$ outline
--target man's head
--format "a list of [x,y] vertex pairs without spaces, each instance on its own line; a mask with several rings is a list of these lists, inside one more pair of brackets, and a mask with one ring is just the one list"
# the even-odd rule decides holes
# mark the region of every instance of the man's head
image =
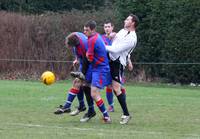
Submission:
[[75,33],[73,33],[69,34],[66,38],[65,43],[66,46],[73,47],[78,46],[80,43],[78,38]]
[[84,26],[84,34],[87,36],[91,36],[95,31],[96,33],[96,22],[92,20],[90,21],[88,21]]
[[133,14],[131,14],[125,19],[124,24],[124,28],[129,29],[134,29],[138,26],[139,22],[139,18],[135,15]]
[[104,32],[108,35],[110,35],[112,32],[114,28],[114,26],[111,21],[106,21],[104,24]]

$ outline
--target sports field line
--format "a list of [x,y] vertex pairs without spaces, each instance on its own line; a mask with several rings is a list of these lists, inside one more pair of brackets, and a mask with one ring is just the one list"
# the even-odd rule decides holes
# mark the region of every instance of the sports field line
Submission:
[[[55,126],[46,125],[34,124],[18,123],[3,123],[0,125],[16,126],[27,127],[42,128],[59,129],[64,129],[80,131],[97,131],[96,128],[83,128],[71,127]],[[125,134],[140,134],[157,135],[167,135],[171,136],[170,135],[169,133],[153,131],[145,131],[129,130],[124,131],[122,130],[103,129],[99,129],[98,127],[98,134],[101,135],[100,131],[101,132],[103,133],[101,134],[107,133],[108,136],[109,134],[113,136],[114,135],[118,135],[118,133]],[[190,137],[200,139],[200,134],[174,134],[172,135],[181,136]]]

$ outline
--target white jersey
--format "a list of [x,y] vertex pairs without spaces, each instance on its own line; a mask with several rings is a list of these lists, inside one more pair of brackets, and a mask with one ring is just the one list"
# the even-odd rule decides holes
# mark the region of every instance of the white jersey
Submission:
[[137,36],[135,31],[128,31],[124,29],[121,29],[116,35],[112,43],[112,46],[106,46],[106,49],[109,53],[109,55],[112,61],[113,61],[119,58],[120,62],[123,66],[126,66],[127,64],[127,59],[129,54],[130,56],[130,54],[136,46],[137,42]]

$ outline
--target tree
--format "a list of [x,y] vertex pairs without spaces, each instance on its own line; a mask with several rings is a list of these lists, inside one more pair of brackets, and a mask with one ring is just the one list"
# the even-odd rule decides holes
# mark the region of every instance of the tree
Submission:
[[[192,63],[200,62],[199,60],[200,58],[199,54],[200,49],[199,45],[200,23],[200,1],[192,0],[181,0],[183,1],[175,0],[171,1],[149,0],[116,0],[116,8],[118,12],[118,16],[121,21],[126,16],[130,13],[133,13],[139,16],[140,20],[140,24],[137,31],[138,37],[138,46],[135,52],[134,51],[136,62],[150,62],[183,63],[189,62]],[[145,69],[147,75],[153,77],[157,76],[169,79],[170,81],[177,82],[185,83],[194,82],[200,82],[200,65],[151,65]]]
[[63,11],[70,11],[73,9],[84,10],[98,10],[101,6],[105,6],[104,5],[105,0],[94,0],[96,1],[90,0],[83,0],[79,1],[75,0],[0,0],[0,9],[8,11],[24,12],[29,13],[40,13],[38,14],[48,11],[56,12]]

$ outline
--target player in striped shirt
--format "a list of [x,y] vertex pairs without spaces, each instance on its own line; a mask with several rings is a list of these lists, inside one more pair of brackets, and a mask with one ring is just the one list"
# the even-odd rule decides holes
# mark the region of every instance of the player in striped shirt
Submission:
[[111,79],[109,63],[107,55],[107,52],[105,48],[105,43],[104,43],[102,38],[101,35],[96,32],[96,22],[94,21],[88,21],[84,27],[84,32],[88,37],[88,50],[86,54],[86,55],[92,66],[92,70],[91,87],[91,95],[100,111],[102,112],[103,116],[103,121],[106,123],[110,123],[111,121],[110,116],[109,116],[105,106],[104,103],[103,99],[101,98],[100,91],[102,89],[106,86],[111,84]]
[[[112,45],[112,39],[114,32],[113,33],[114,26],[111,21],[106,21],[104,24],[104,32],[106,32],[102,35],[101,35],[106,46],[107,45]],[[113,95],[114,97],[113,93],[112,86],[110,85],[106,87],[106,95],[107,101],[109,105],[108,110],[110,112],[114,112],[114,100]]]
[[[73,101],[76,96],[78,96],[78,97],[80,104],[78,108],[70,114],[73,116],[77,115],[80,112],[85,110],[86,109],[84,103],[83,95],[83,91],[84,91],[88,105],[88,113],[87,111],[88,116],[88,120],[96,115],[95,111],[94,110],[93,101],[91,97],[91,90],[89,86],[85,83],[84,85],[83,83],[80,79],[76,78],[73,83],[73,87],[69,90],[68,94],[67,99],[63,107],[58,109],[59,110],[55,111],[55,114],[61,114],[65,112],[71,111],[70,108]],[[68,48],[73,48],[74,53],[76,56],[80,61],[80,70],[83,72],[82,70],[84,65],[83,66],[83,62],[86,57],[86,52],[88,48],[88,43],[87,35],[86,37],[83,33],[77,32],[72,32],[66,39],[66,45],[70,47]],[[91,65],[88,65],[87,71],[84,71],[85,75],[85,81],[88,83],[90,83],[91,75]],[[80,100],[81,97],[81,102]]]

